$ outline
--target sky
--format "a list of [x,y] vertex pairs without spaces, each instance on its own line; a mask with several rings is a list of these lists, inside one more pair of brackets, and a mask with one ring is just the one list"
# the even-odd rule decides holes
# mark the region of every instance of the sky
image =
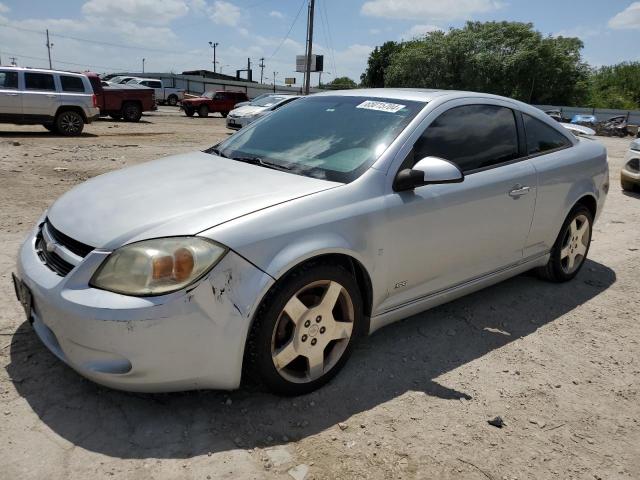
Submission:
[[[285,77],[296,77],[301,84],[302,75],[295,73],[295,56],[304,52],[308,0],[0,0],[0,62],[7,65],[14,56],[19,66],[48,67],[45,30],[49,28],[53,68],[81,71],[89,69],[98,72],[141,71],[143,57],[146,72],[178,72],[197,69],[213,70],[213,51],[208,42],[217,42],[217,70],[229,74],[246,67],[248,57],[253,62],[254,79],[260,80],[259,58],[264,58],[264,83],[272,83],[275,71],[277,83],[282,83]],[[640,1],[613,0],[316,0],[314,31],[314,54],[325,54],[322,82],[346,75],[357,81],[365,68],[370,50],[388,40],[410,39],[428,31],[462,26],[467,21],[515,21],[530,22],[545,35],[577,36],[584,41],[584,59],[594,66],[640,60]],[[318,74],[312,74],[312,84],[318,83]]]

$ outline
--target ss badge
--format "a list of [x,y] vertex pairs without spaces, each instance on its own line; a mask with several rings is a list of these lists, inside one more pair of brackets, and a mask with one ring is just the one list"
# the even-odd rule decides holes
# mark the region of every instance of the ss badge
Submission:
[[395,284],[395,289],[401,288],[406,286],[407,285],[407,281],[402,281]]

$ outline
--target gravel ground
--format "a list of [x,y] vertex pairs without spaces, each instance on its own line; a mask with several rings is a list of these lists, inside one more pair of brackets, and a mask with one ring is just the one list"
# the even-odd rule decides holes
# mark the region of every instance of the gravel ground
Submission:
[[[305,478],[328,479],[338,478],[591,479],[640,479],[640,325],[640,290],[637,283],[640,266],[640,196],[621,193],[618,174],[630,139],[601,139],[609,149],[612,186],[603,215],[595,227],[590,259],[574,282],[553,286],[526,274],[457,301],[399,322],[360,342],[344,371],[328,386],[303,398],[279,398],[247,387],[235,392],[195,392],[160,395],[141,395],[113,391],[86,381],[51,355],[33,334],[13,293],[10,275],[21,240],[48,205],[75,184],[104,172],[167,155],[208,147],[228,134],[222,118],[187,118],[166,107],[135,124],[101,121],[88,126],[82,138],[56,138],[41,127],[0,126],[0,296],[0,421],[0,479],[122,479]],[[506,424],[500,430],[486,421],[500,415]]]

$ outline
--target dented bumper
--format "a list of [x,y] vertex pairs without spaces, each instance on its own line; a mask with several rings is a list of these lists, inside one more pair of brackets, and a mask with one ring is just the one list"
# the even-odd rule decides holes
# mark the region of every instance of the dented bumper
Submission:
[[129,391],[160,392],[195,389],[233,389],[239,387],[246,336],[257,304],[274,280],[232,251],[203,279],[183,291],[156,297],[132,297],[93,288],[88,285],[91,276],[109,253],[94,250],[64,278],[49,270],[35,252],[35,230],[21,247],[18,262],[18,277],[31,292],[32,300],[31,318],[35,331],[46,346],[59,358],[82,375],[105,386]]

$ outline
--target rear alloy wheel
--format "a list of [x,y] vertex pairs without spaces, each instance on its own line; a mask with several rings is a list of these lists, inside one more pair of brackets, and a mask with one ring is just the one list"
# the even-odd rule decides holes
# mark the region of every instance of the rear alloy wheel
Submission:
[[251,332],[248,347],[248,361],[260,380],[271,390],[288,395],[298,395],[312,391],[329,381],[342,367],[350,354],[362,315],[362,304],[358,288],[351,274],[341,267],[330,265],[318,265],[297,273],[288,278],[259,314]]
[[77,136],[82,133],[84,126],[84,121],[82,115],[75,111],[69,110],[61,113],[56,117],[55,124],[55,131],[65,136]]
[[208,117],[209,111],[209,109],[207,105],[201,105],[198,109],[198,115],[201,117]]
[[555,282],[563,282],[571,280],[576,276],[586,260],[590,245],[592,232],[593,217],[589,209],[582,205],[578,205],[572,211],[567,218],[555,243],[546,266],[538,269],[538,273],[545,279]]

